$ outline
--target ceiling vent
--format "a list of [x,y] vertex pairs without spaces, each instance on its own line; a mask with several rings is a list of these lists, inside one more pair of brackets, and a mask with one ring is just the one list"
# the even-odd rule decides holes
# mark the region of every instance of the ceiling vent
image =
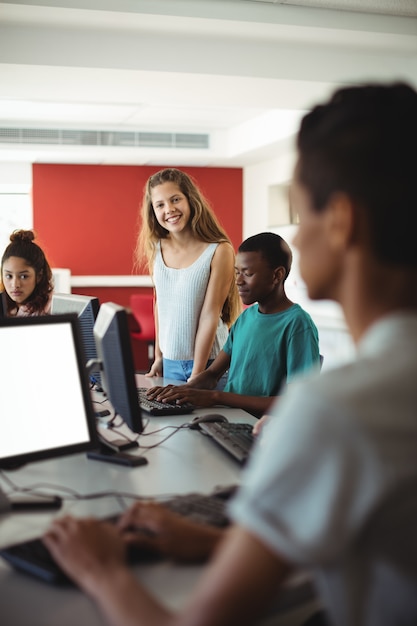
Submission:
[[148,148],[199,149],[209,150],[209,134],[174,133],[121,131],[107,131],[31,128],[0,128],[0,144],[34,144],[67,146],[84,146]]

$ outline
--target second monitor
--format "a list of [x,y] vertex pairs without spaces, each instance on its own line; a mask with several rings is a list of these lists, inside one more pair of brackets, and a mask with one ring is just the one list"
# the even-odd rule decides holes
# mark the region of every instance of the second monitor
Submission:
[[100,308],[94,328],[94,333],[97,351],[97,356],[101,364],[101,378],[103,389],[107,394],[114,409],[122,418],[131,430],[136,433],[141,433],[143,428],[135,375],[135,371],[128,324],[127,312],[122,306],[112,303],[103,303]]
[[[55,293],[52,298],[51,315],[74,313],[78,316],[83,345],[86,359],[86,362],[92,359],[97,359],[96,345],[94,335],[94,326],[99,310],[99,299],[96,297],[77,294],[73,294]],[[91,380],[101,386],[100,372],[95,370],[90,372],[90,376]]]

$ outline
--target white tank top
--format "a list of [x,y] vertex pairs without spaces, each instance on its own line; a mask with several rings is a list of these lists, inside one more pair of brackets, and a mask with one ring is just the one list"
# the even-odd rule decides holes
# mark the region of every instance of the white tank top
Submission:
[[[211,262],[218,243],[210,243],[197,260],[187,268],[179,269],[167,267],[162,258],[160,243],[158,243],[158,248],[155,259],[153,278],[156,291],[159,328],[159,344],[164,357],[173,360],[193,360],[195,340],[199,319],[210,276]],[[227,325],[219,318],[216,336],[209,358],[214,359],[225,344],[228,334]]]

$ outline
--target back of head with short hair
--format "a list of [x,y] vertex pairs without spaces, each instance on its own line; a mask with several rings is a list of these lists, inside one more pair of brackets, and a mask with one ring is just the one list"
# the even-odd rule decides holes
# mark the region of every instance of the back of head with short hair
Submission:
[[380,262],[417,268],[417,249],[414,228],[415,215],[417,208],[417,187],[415,183],[417,168],[417,92],[406,83],[394,83],[388,85],[372,84],[343,88],[335,92],[327,103],[316,107],[303,118],[297,140],[299,159],[297,171],[299,179],[311,196],[313,206],[316,211],[323,210],[333,193],[346,193],[355,203],[356,208],[367,218],[373,252]]
[[284,282],[290,272],[292,261],[292,253],[290,248],[284,239],[280,236],[271,232],[263,232],[248,238],[242,242],[238,249],[238,252],[260,252],[272,269],[282,266],[286,271]]

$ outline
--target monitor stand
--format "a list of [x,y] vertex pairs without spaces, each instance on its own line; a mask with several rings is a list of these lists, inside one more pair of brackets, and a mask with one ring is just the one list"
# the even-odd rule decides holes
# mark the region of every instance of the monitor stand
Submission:
[[127,450],[139,447],[138,442],[134,440],[120,439],[115,439],[111,440],[107,439],[98,432],[98,436],[100,444],[100,448],[102,452],[112,451],[117,453],[119,452],[123,452]]
[[99,449],[87,452],[87,457],[90,459],[132,467],[148,464],[147,459],[143,456],[138,456],[126,453],[125,450],[138,447],[138,443],[135,441],[129,441],[121,439],[111,441],[104,438],[99,433]]

